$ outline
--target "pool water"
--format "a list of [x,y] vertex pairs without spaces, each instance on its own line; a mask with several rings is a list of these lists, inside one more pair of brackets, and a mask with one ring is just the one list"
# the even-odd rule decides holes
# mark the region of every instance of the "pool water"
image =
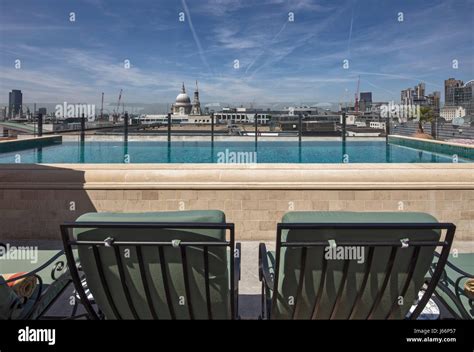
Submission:
[[300,143],[296,142],[259,142],[257,146],[252,142],[195,142],[128,142],[107,142],[94,141],[90,142],[67,142],[50,146],[0,154],[0,163],[178,163],[438,163],[473,162],[473,160],[459,158],[454,160],[452,155],[445,155],[391,144],[387,144],[383,141],[349,141],[345,143],[338,141],[309,141]]

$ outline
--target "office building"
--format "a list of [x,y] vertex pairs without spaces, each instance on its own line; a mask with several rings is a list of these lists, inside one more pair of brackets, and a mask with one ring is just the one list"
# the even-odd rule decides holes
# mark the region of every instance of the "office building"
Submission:
[[440,117],[449,122],[456,118],[462,118],[466,116],[466,111],[463,107],[459,106],[458,107],[452,106],[446,106],[441,109],[440,113]]
[[10,118],[21,117],[21,111],[23,102],[22,101],[22,94],[21,90],[12,90],[9,94],[9,116]]
[[445,105],[450,106],[454,106],[455,104],[454,98],[455,96],[455,89],[463,86],[463,81],[461,80],[457,80],[453,78],[448,78],[450,79],[446,80],[444,85],[445,89]]
[[372,92],[362,92],[360,93],[359,106],[359,110],[362,112],[370,111],[370,110],[372,106]]
[[470,116],[474,115],[474,98],[473,93],[474,79],[461,86],[454,89],[454,106],[460,106],[466,109],[466,114]]

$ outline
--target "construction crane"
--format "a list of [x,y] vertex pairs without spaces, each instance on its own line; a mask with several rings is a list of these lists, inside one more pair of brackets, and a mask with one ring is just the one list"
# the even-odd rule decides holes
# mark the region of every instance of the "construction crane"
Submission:
[[101,103],[100,118],[102,121],[103,119],[103,113],[104,97],[104,92],[102,92]]
[[117,106],[117,113],[119,113],[120,105],[122,97],[123,89],[121,89],[119,95]]
[[360,75],[358,76],[357,89],[355,95],[355,106],[354,104],[355,113],[358,113],[359,111],[359,101],[360,83]]
[[120,91],[118,99],[117,107],[114,114],[114,122],[118,121],[120,106],[121,101],[122,97],[123,89],[120,89]]

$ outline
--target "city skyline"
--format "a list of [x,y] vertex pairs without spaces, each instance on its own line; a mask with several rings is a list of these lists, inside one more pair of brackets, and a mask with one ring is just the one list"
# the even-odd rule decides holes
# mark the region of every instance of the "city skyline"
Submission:
[[[248,1],[229,0],[137,2],[116,1],[112,3],[96,0],[74,3],[25,1],[20,4],[9,0],[3,0],[0,15],[0,101],[4,100],[11,89],[22,89],[26,102],[88,101],[98,103],[101,92],[105,92],[107,104],[116,101],[119,89],[124,89],[124,103],[171,103],[184,80],[189,86],[198,79],[203,102],[255,103],[288,102],[336,103],[353,100],[357,79],[361,77],[361,91],[372,91],[376,101],[398,101],[402,90],[424,81],[427,92],[441,91],[444,102],[444,80],[453,77],[467,82],[474,77],[474,39],[471,27],[474,4],[472,0],[432,2],[428,8],[420,2],[404,1],[387,4],[374,1],[286,1],[282,0]],[[15,69],[15,60],[21,60],[21,69]],[[349,69],[343,69],[343,60],[349,60]],[[130,60],[130,69],[124,68],[124,60]],[[458,69],[452,67],[452,60],[458,60]],[[70,22],[70,12],[75,14],[75,22]],[[294,22],[289,21],[289,12],[294,13]],[[403,21],[399,22],[399,12],[403,12]]]

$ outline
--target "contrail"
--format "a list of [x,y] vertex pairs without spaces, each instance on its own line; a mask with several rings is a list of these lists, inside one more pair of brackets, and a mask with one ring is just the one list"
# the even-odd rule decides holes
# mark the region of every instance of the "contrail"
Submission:
[[355,2],[354,0],[353,5],[351,18],[350,29],[348,43],[348,58],[350,58],[351,44],[352,34],[353,28],[354,10],[355,6]]
[[366,79],[364,79],[364,82],[368,83],[370,85],[375,88],[384,90],[385,91],[391,94],[396,94],[396,92],[390,90],[383,87],[379,86],[375,84],[374,84]]
[[386,73],[371,72],[359,71],[354,71],[353,73],[361,75],[370,75],[388,77],[406,80],[419,81],[417,82],[421,81],[427,84],[431,85],[435,87],[442,88],[442,86],[436,83],[428,81],[421,77],[417,76],[411,76],[394,74]]
[[207,68],[212,74],[213,72],[208,63],[204,54],[204,50],[203,49],[199,38],[195,30],[189,10],[185,0],[182,0],[182,4],[186,15],[189,26],[196,44],[198,49],[198,51],[202,61]]
[[281,28],[278,32],[270,41],[267,45],[264,46],[264,50],[261,51],[247,67],[245,73],[246,75],[248,72],[253,66],[260,57],[266,52],[266,48],[269,48],[267,47],[275,42],[275,41],[285,29],[287,25],[288,22],[286,20],[285,22]]

